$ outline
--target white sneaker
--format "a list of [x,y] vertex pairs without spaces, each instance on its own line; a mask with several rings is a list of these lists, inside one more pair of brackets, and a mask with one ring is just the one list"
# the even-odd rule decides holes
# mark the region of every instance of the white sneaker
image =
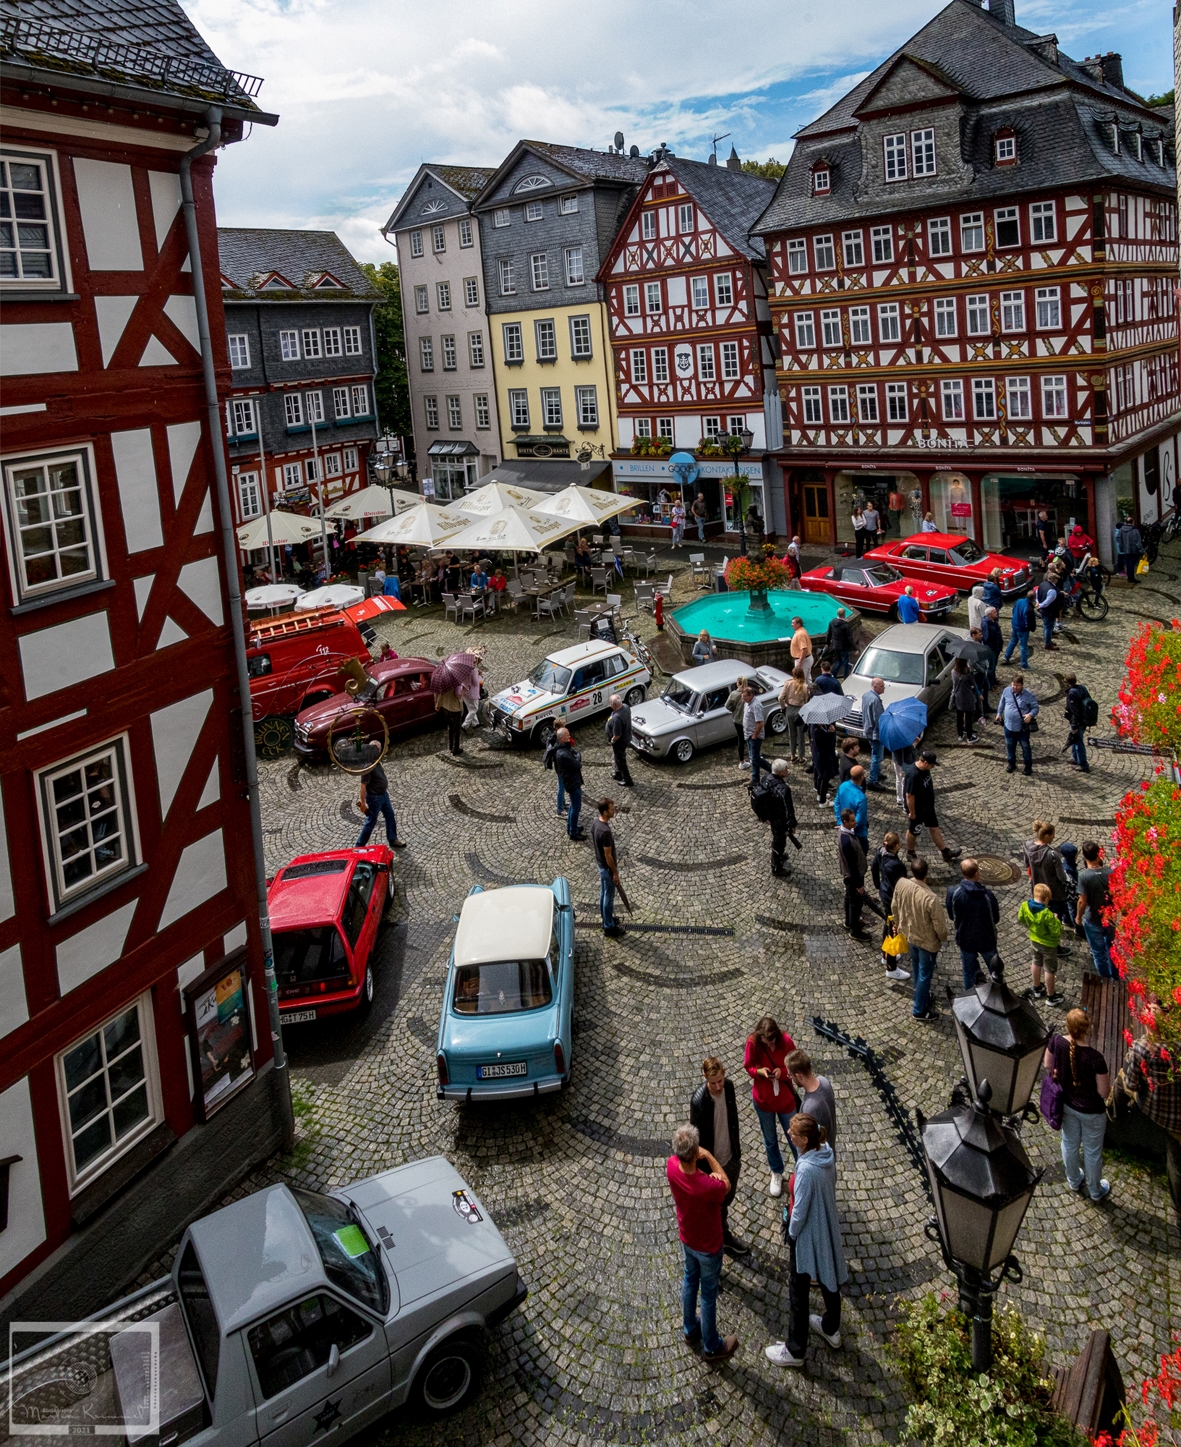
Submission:
[[766,1346],[765,1354],[769,1361],[778,1366],[790,1368],[803,1368],[805,1359],[794,1357],[783,1342],[779,1342]]
[[886,971],[886,978],[893,980],[905,980],[910,978],[910,972],[901,968],[895,967]]
[[739,769],[748,770],[751,766],[749,761],[743,761],[738,764]]
[[842,1338],[839,1330],[830,1335],[823,1331],[821,1315],[813,1314],[809,1316],[810,1325],[826,1342],[833,1349],[839,1349],[842,1344]]
[[779,1198],[782,1194],[783,1172],[772,1172],[769,1187],[769,1193],[772,1197]]

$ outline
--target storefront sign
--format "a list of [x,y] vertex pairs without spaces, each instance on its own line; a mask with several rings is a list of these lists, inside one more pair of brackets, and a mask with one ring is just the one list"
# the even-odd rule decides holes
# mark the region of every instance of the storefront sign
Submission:
[[922,450],[969,450],[969,445],[966,439],[942,437],[916,437],[914,440],[916,447]]
[[241,948],[214,966],[185,988],[186,1013],[195,1086],[195,1105],[199,1119],[206,1120],[254,1077],[249,1009],[246,952]]
[[973,509],[971,504],[967,502],[953,502],[950,507],[951,516],[957,518],[971,518]]
[[[669,466],[669,459],[636,457],[632,459],[616,460],[612,462],[613,477],[619,481],[666,481],[678,486],[678,478]],[[696,462],[699,479],[734,479],[734,465],[732,461],[700,459]],[[739,461],[739,473],[752,482],[762,482],[764,478],[763,461]]]

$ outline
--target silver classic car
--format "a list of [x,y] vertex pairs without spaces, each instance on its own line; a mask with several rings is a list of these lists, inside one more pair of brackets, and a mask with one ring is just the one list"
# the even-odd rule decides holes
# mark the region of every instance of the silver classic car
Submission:
[[680,763],[687,763],[699,749],[736,740],[733,719],[725,702],[740,674],[752,680],[758,697],[766,709],[766,736],[783,735],[788,722],[776,699],[788,675],[777,668],[765,666],[755,669],[739,660],[728,659],[685,670],[672,676],[661,696],[638,705],[632,715],[632,745],[640,754],[653,758],[670,756]]

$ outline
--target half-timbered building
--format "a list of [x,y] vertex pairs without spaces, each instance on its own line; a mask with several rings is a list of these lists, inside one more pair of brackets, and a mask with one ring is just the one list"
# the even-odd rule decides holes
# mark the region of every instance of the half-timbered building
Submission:
[[1172,503],[1179,419],[1176,311],[1171,291],[1178,264],[1175,158],[1171,119],[1125,88],[1118,55],[1072,61],[1049,36],[1016,25],[1012,0],[955,0],[825,114],[804,129],[774,198],[755,229],[767,242],[785,429],[781,461],[792,527],[808,542],[850,540],[854,504],[873,498],[885,518],[890,494],[907,498],[900,529],[912,532],[928,510],[942,531],[962,531],[988,547],[1018,546],[1031,535],[1037,507],[1047,506],[1060,528],[1079,520],[1110,561],[1112,528],[1121,512],[1149,522]]
[[[599,279],[606,289],[618,410],[618,448],[613,467],[617,483],[655,502],[672,480],[662,456],[672,450],[691,450],[749,430],[753,437],[750,456],[739,460],[750,490],[741,505],[753,501],[766,518],[762,459],[768,442],[780,445],[780,414],[762,238],[750,233],[774,193],[774,182],[742,172],[736,154],[724,167],[679,158],[662,148],[604,260]],[[703,492],[711,517],[728,529],[737,528],[737,496],[725,483],[734,474],[732,461],[702,461],[694,487]],[[780,493],[776,494],[769,517],[778,530],[784,526]]]
[[[202,369],[207,357],[223,394],[231,385],[220,299],[211,146],[239,141],[248,122],[275,123],[252,99],[260,82],[225,70],[174,0],[126,0],[117,7],[75,0],[41,0],[35,9],[5,5],[0,23],[3,138],[0,160],[0,351],[3,391],[0,677],[0,1154],[0,1292],[4,1319],[73,1319],[97,1308],[278,1141],[283,1111],[268,1022],[235,648],[214,459],[225,438],[212,423]],[[193,274],[202,269],[210,332],[203,336]],[[195,265],[187,234],[195,216],[200,252]]]

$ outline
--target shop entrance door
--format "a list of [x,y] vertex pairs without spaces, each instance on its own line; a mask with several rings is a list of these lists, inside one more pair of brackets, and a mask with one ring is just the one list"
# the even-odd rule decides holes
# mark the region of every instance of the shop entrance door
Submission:
[[826,483],[804,483],[802,487],[804,520],[803,542],[807,544],[826,545],[831,541],[828,501],[828,491]]

